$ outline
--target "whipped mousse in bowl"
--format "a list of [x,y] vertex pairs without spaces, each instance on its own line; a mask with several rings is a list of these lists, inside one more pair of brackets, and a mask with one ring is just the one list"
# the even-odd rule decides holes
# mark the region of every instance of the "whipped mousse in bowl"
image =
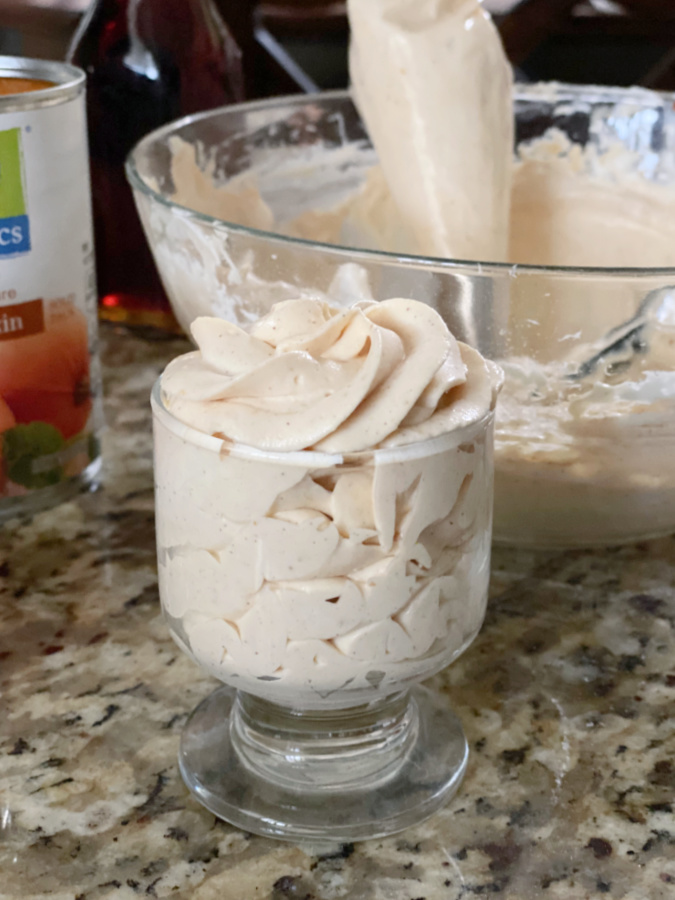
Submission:
[[[495,423],[495,475],[494,538],[502,543],[562,547],[626,543],[675,531],[675,475],[670,461],[675,450],[675,315],[666,298],[655,306],[634,342],[628,328],[652,292],[675,287],[675,109],[672,96],[642,89],[516,84],[513,93],[516,154],[513,158],[510,239],[505,261],[438,257],[426,250],[399,214],[368,133],[347,92],[270,100],[211,112],[170,125],[144,139],[135,152],[129,169],[142,219],[176,314],[187,330],[196,317],[214,314],[246,328],[281,299],[320,297],[341,308],[359,298],[380,301],[399,296],[412,297],[437,310],[455,336],[504,368],[506,378]],[[609,351],[592,370],[583,366],[604,348]],[[408,189],[423,185],[417,177],[409,179]],[[617,347],[616,331],[629,336]]]
[[489,575],[493,475],[492,428],[501,370],[453,337],[435,310],[406,298],[337,308],[319,300],[284,300],[246,330],[218,318],[197,318],[191,330],[198,349],[171,362],[153,392],[159,584],[163,610],[174,639],[200,666],[224,683],[194,711],[184,731],[179,762],[187,785],[210,810],[244,829],[284,837],[355,839],[391,833],[428,816],[457,789],[467,763],[467,746],[459,721],[439,696],[416,684],[452,662],[475,638],[484,617]]

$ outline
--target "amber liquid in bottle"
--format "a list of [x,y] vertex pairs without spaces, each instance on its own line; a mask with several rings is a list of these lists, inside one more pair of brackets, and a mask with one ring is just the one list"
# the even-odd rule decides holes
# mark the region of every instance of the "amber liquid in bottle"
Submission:
[[149,131],[181,116],[245,99],[240,51],[210,0],[94,0],[74,38],[68,58],[87,72],[87,102],[100,316],[114,321],[172,331],[179,330],[158,275],[124,174],[124,162],[131,148]]

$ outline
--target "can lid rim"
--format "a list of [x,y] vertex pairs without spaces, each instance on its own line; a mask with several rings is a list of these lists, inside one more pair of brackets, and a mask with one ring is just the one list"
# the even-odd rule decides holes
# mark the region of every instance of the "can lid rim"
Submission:
[[38,90],[0,96],[0,112],[18,109],[27,109],[60,103],[78,95],[84,88],[86,76],[83,70],[68,63],[58,61],[42,60],[0,55],[0,77],[29,78],[53,82],[51,86]]

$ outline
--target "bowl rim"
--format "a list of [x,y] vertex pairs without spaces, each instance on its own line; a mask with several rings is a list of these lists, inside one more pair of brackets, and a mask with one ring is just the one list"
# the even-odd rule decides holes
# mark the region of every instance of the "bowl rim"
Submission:
[[[125,162],[126,178],[133,189],[184,218],[191,219],[215,229],[264,240],[273,244],[315,249],[345,258],[344,262],[377,263],[438,270],[459,274],[515,276],[551,274],[570,277],[594,277],[615,280],[670,277],[675,285],[675,266],[651,267],[562,266],[445,258],[390,251],[365,249],[289,236],[220,219],[175,202],[147,183],[138,171],[137,160],[150,145],[181,129],[210,118],[282,108],[290,108],[331,101],[351,101],[355,106],[351,89],[335,90],[279,96],[223,106],[179,118],[148,133],[132,148]],[[665,106],[675,110],[675,92],[661,92],[637,86],[629,87],[569,84],[561,82],[542,82],[531,84],[516,82],[514,86],[514,100],[561,100],[597,102],[618,102],[621,98],[637,103],[658,100]]]

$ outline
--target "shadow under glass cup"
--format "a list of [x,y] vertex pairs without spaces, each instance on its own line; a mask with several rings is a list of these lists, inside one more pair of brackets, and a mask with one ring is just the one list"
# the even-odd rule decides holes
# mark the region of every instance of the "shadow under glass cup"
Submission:
[[[177,122],[146,137],[133,152],[127,168],[143,223],[175,313],[185,329],[197,315],[218,315],[243,326],[267,312],[275,301],[299,297],[320,297],[338,306],[365,298],[410,297],[436,308],[454,335],[502,365],[507,379],[498,403],[495,430],[495,541],[533,546],[582,546],[626,542],[672,532],[675,527],[675,366],[672,352],[663,356],[633,354],[637,367],[649,361],[658,374],[646,380],[616,366],[626,358],[610,354],[589,378],[574,381],[569,374],[634,318],[651,292],[675,286],[675,265],[630,267],[631,229],[641,208],[626,210],[618,203],[619,220],[627,231],[621,268],[602,260],[598,267],[511,264],[437,259],[378,249],[372,229],[347,223],[333,246],[334,236],[315,227],[311,239],[277,233],[300,215],[334,208],[361,188],[378,160],[348,92],[274,99],[213,111]],[[666,201],[675,187],[675,113],[672,96],[643,90],[560,85],[515,85],[514,100],[518,157],[525,159],[537,142],[556,134],[555,160],[593,169],[604,185],[613,185],[616,173],[603,169],[604,160],[620,159],[620,173]],[[232,178],[250,177],[272,215],[275,224],[252,224],[249,204],[219,216],[215,208],[192,209],[176,201],[172,159],[178,139],[196,150],[198,165],[221,186]],[[653,264],[675,242],[656,228],[650,258]],[[606,226],[600,221],[578,239],[599,251]],[[662,320],[658,347],[673,341],[675,318]],[[626,416],[626,407],[646,392],[645,407]]]
[[465,771],[468,750],[462,727],[445,698],[417,684],[451,663],[474,640],[484,617],[488,589],[491,527],[493,412],[473,425],[415,444],[365,453],[336,455],[315,452],[273,453],[233,444],[184,425],[164,407],[159,382],[152,393],[155,451],[156,508],[160,598],[173,639],[196,663],[224,683],[194,710],[182,734],[180,768],[189,790],[211,811],[247,831],[292,839],[356,840],[393,833],[426,818],[455,792]]

